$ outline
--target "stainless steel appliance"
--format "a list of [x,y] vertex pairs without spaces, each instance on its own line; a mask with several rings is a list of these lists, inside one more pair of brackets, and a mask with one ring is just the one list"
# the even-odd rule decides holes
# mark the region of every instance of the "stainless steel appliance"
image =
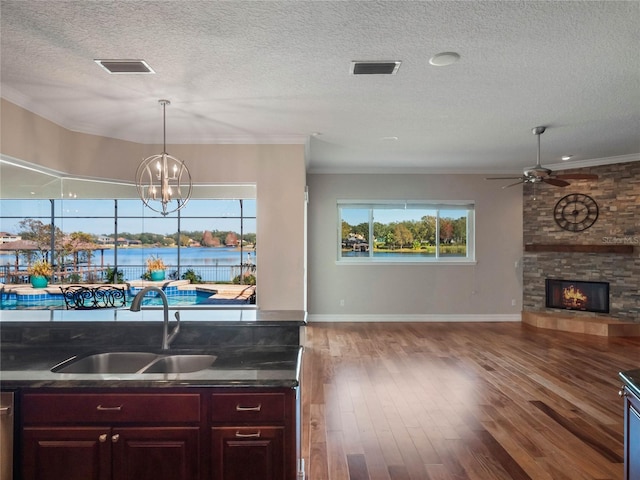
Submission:
[[0,480],[13,480],[13,448],[14,426],[14,392],[0,392]]

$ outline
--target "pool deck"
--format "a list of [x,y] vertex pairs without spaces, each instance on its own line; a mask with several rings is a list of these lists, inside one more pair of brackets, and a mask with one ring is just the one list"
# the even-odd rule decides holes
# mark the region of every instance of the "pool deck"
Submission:
[[[108,286],[121,287],[124,285],[131,289],[138,291],[147,286],[155,286],[161,288],[173,287],[181,291],[193,290],[197,292],[209,293],[218,300],[230,300],[247,301],[251,296],[255,294],[256,285],[212,284],[192,284],[187,280],[171,280],[157,281],[135,280],[121,284],[81,284],[87,287]],[[44,288],[35,289],[29,284],[0,284],[0,290],[4,293],[19,296],[39,296],[44,294],[57,295],[62,295],[61,288],[67,287],[73,284],[51,284]]]

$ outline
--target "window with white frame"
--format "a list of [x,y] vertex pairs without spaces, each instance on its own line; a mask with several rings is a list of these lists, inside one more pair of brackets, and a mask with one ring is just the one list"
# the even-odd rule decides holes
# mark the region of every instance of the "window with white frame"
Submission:
[[410,262],[467,263],[475,261],[474,236],[474,203],[469,201],[450,201],[444,202],[422,201],[367,201],[339,200],[337,204],[339,221],[338,228],[338,263],[365,263],[369,262],[402,263]]

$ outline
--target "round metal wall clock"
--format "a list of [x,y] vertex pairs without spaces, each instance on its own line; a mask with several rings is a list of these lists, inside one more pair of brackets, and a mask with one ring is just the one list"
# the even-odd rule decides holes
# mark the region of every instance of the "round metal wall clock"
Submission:
[[574,232],[581,232],[592,226],[597,220],[599,213],[598,205],[594,199],[587,195],[575,193],[564,196],[558,201],[554,210],[554,217],[557,224],[563,229]]

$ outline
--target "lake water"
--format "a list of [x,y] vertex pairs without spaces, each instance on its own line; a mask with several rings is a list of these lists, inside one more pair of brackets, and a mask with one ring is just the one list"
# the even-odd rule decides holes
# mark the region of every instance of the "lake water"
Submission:
[[[255,252],[251,249],[243,250],[241,259],[240,249],[221,247],[216,248],[194,247],[180,248],[180,263],[184,265],[203,265],[207,266],[224,265],[237,265],[248,262],[255,263]],[[146,265],[146,259],[152,256],[161,258],[169,267],[176,267],[178,262],[178,247],[128,248],[118,248],[117,257],[119,266],[127,266],[134,265],[141,266]],[[115,251],[112,247],[108,249],[94,251],[91,264],[96,265],[113,266],[115,262]],[[15,264],[15,254],[11,252],[3,252],[0,256],[0,264]],[[19,258],[19,266],[26,266],[26,262],[22,255]]]
[[[226,282],[230,281],[242,272],[247,273],[247,264],[256,265],[256,255],[253,249],[242,250],[242,257],[239,249],[222,247],[214,248],[196,247],[180,248],[180,257],[181,273],[185,273],[186,269],[191,269],[206,282]],[[168,276],[177,270],[178,260],[178,248],[174,247],[130,248],[118,248],[117,254],[118,270],[123,272],[125,281],[140,279],[142,274],[146,271],[146,259],[151,256],[161,258],[167,266],[166,272]],[[108,249],[94,251],[91,261],[91,267],[115,267],[115,251],[112,247]],[[15,263],[15,254],[11,252],[0,255],[0,265],[9,265],[9,269],[13,271]],[[25,271],[28,265],[22,254],[19,258],[20,270]],[[244,264],[244,269],[240,268],[240,263]],[[86,267],[86,263],[81,266]]]

